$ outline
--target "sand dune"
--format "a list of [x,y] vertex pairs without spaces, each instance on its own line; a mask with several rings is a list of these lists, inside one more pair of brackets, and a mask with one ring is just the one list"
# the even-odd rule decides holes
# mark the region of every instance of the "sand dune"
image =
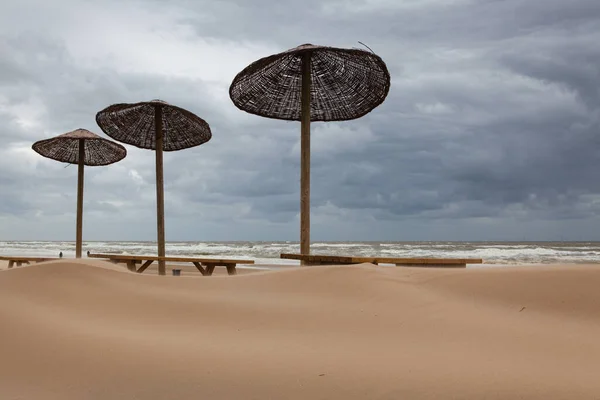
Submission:
[[138,275],[102,261],[58,261],[0,271],[0,399],[404,399],[453,398],[492,399],[539,398],[600,398],[600,379],[596,379],[600,362],[600,266],[567,266],[456,270],[376,267],[372,265],[298,268],[240,275],[205,277]]

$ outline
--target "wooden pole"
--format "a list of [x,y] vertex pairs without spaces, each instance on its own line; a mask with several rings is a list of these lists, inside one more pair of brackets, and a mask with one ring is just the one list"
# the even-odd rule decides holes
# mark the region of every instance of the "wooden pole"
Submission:
[[[300,254],[310,254],[310,129],[311,117],[310,113],[311,81],[311,71],[310,67],[311,61],[311,52],[306,52],[303,57],[302,66],[301,112],[301,173],[300,224]],[[305,261],[301,261],[301,265],[305,265]]]
[[77,200],[77,210],[76,233],[76,258],[81,258],[82,252],[82,239],[83,217],[83,203],[84,181],[84,172],[85,150],[85,139],[79,139],[78,168],[78,177]]
[[[163,168],[163,137],[162,114],[162,106],[155,106],[155,122],[156,144],[156,183],[157,205],[157,234],[158,256],[163,258],[165,255],[165,244],[164,221],[164,191]],[[166,275],[166,266],[164,260],[158,260],[158,275]]]

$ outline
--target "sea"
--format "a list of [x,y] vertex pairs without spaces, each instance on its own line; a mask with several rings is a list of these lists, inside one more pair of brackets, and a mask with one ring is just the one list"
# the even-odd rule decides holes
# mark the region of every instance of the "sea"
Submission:
[[[317,242],[311,244],[311,254],[376,257],[482,258],[484,264],[475,267],[520,265],[527,264],[586,263],[600,263],[600,242],[454,242],[423,241],[419,242]],[[247,241],[225,242],[186,241],[184,242],[167,242],[166,247],[166,254],[172,256],[228,258],[237,259],[253,259],[256,265],[299,265],[298,261],[279,258],[281,253],[299,253],[299,243],[287,241]],[[58,257],[61,251],[66,258],[75,257],[75,243],[70,241],[0,241],[0,255],[15,255],[47,257]],[[89,241],[83,243],[83,253],[111,253],[135,255],[156,255],[156,242],[120,241]]]

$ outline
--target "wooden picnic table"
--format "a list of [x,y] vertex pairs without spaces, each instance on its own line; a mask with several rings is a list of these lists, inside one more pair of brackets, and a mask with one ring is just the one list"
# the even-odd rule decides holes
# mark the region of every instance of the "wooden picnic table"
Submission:
[[335,256],[331,255],[317,255],[295,254],[282,253],[279,258],[286,259],[293,259],[302,261],[307,265],[324,265],[369,263],[376,264],[393,264],[397,266],[416,266],[439,267],[466,267],[466,264],[479,264],[484,261],[480,259],[438,258],[418,258],[374,257]]
[[36,263],[60,259],[60,257],[41,257],[7,256],[0,256],[0,260],[4,261],[8,261],[8,268],[12,268],[16,263],[16,266],[20,266],[23,264],[30,264],[31,261]]
[[[116,263],[125,263],[130,271],[141,273],[145,271],[153,262],[158,261],[185,263],[191,263],[198,269],[203,276],[210,276],[213,274],[215,267],[220,266],[226,267],[229,275],[234,275],[237,273],[236,268],[236,264],[254,264],[254,260],[228,259],[216,259],[208,258],[157,256],[139,255],[105,254],[93,254],[88,251],[87,256],[93,258],[107,259],[111,262]],[[141,264],[139,268],[136,267],[137,264]]]

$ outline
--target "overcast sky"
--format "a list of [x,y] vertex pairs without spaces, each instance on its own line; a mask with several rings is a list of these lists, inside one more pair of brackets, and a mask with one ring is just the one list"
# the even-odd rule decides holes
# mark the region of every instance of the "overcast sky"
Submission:
[[[208,122],[214,135],[204,146],[165,154],[165,207],[167,240],[299,240],[299,123],[265,119],[238,110],[229,99],[228,88],[235,74],[257,59],[306,43],[349,48],[365,43],[385,61],[391,74],[391,89],[385,102],[361,119],[337,123],[312,123],[312,240],[600,240],[600,0],[228,0],[89,0],[2,0],[0,8],[0,240],[74,240],[77,167],[46,159],[31,150],[31,143],[82,127],[106,137],[94,121],[96,112],[113,103],[146,101],[157,98],[190,110]],[[156,240],[154,152],[125,145],[129,156],[112,166],[86,168],[84,215],[84,240]]]

